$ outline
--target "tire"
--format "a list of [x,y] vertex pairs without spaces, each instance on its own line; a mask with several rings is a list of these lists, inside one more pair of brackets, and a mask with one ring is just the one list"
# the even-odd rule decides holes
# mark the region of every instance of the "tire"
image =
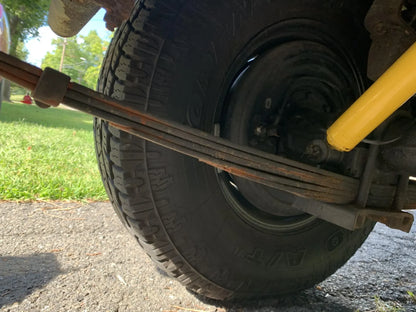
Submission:
[[[105,187],[117,214],[147,253],[161,268],[191,290],[204,296],[220,300],[288,294],[310,287],[329,276],[352,256],[369,234],[373,225],[351,232],[301,213],[287,210],[285,204],[290,195],[247,183],[185,156],[140,139],[110,126],[107,122],[97,119],[94,126],[97,158]],[[251,121],[246,112],[257,108],[242,109],[238,103],[251,95],[244,93],[252,81],[253,89],[257,91],[252,73],[258,64],[261,71],[268,70],[264,62],[285,52],[280,47],[287,44],[295,58],[293,65],[300,59],[309,76],[317,71],[312,62],[323,59],[324,79],[337,75],[334,83],[343,87],[337,108],[330,109],[332,116],[340,113],[364,90],[368,38],[361,24],[369,4],[362,0],[352,1],[313,1],[202,1],[139,1],[130,19],[119,28],[111,44],[103,65],[99,86],[100,91],[133,107],[213,133],[220,126],[220,135],[242,144],[249,144],[246,133]],[[283,148],[287,157],[297,158],[299,153]],[[269,72],[269,76],[275,79],[279,73]],[[264,197],[270,200],[261,202],[258,197]],[[278,212],[269,212],[270,206]],[[328,89],[327,82],[322,87]]]

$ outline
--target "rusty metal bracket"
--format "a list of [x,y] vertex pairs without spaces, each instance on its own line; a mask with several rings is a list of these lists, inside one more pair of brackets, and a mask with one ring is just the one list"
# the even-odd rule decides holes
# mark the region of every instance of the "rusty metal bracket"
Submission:
[[48,22],[54,32],[60,36],[65,37],[70,37],[76,35],[97,12],[102,7],[106,9],[107,13],[104,19],[106,22],[106,26],[109,30],[113,31],[115,27],[120,26],[123,21],[129,18],[131,12],[134,6],[135,0],[120,0],[116,1],[112,0],[51,0],[48,18]]
[[76,35],[85,25],[98,11],[100,7],[95,3],[89,0],[84,1],[80,0],[51,0],[49,9],[48,22],[52,30],[58,35],[62,37],[70,37]]
[[416,32],[414,28],[402,18],[402,14],[404,6],[404,0],[375,0],[369,10],[365,19],[365,25],[371,36],[372,42],[369,54],[367,74],[369,78],[375,81],[416,41]]
[[116,1],[112,0],[92,0],[97,4],[106,9],[107,12],[104,18],[108,30],[113,31],[117,27],[121,25],[123,21],[128,19],[132,10],[134,6],[135,0],[120,0]]
[[335,205],[322,202],[307,198],[295,197],[293,201],[290,205],[294,208],[315,216],[321,219],[337,225],[344,228],[352,231],[361,228],[366,224],[367,220],[370,220],[382,223],[392,228],[404,231],[405,232],[410,232],[415,217],[410,213],[399,211],[388,211],[373,209],[363,209],[359,207],[350,205]]
[[[63,101],[69,85],[70,81],[70,77],[66,75],[54,70],[50,68],[46,68],[42,73],[36,86],[32,93],[33,98],[38,102],[45,105],[50,106],[57,107]],[[44,107],[43,105],[40,107]]]

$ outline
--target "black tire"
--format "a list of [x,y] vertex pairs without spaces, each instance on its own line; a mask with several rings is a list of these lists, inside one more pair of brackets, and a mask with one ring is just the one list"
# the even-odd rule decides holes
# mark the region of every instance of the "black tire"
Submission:
[[[265,211],[247,217],[241,203],[235,203],[237,196],[223,185],[230,177],[224,177],[222,173],[193,159],[144,141],[112,127],[102,120],[95,120],[96,151],[103,180],[110,199],[121,220],[132,232],[141,246],[160,267],[191,290],[208,297],[222,299],[288,294],[309,287],[324,279],[345,263],[361,245],[372,229],[372,224],[361,230],[351,232],[325,222],[303,215],[285,217],[268,215]],[[312,47],[341,59],[339,67],[349,72],[346,79],[356,85],[345,100],[362,92],[368,45],[368,39],[361,23],[369,6],[363,1],[304,0],[248,1],[204,1],[151,0],[138,2],[130,19],[120,27],[113,40],[104,63],[98,90],[125,103],[160,116],[196,127],[212,133],[216,124],[222,124],[235,109],[228,98],[230,86],[250,59],[281,44],[301,40],[313,41]],[[222,134],[237,142],[244,141],[233,134],[233,130],[225,130]],[[284,208],[285,194],[278,193],[275,206]]]

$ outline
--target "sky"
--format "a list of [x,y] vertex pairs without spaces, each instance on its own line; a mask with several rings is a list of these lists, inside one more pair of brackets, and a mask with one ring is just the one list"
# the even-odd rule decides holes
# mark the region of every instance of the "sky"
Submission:
[[[43,59],[47,52],[51,52],[54,48],[51,43],[53,39],[59,38],[53,32],[48,25],[39,29],[39,37],[28,40],[25,44],[25,46],[29,53],[27,61],[32,64],[36,66],[40,66]],[[101,9],[89,22],[81,31],[78,35],[86,35],[92,30],[96,30],[100,37],[109,41],[109,36],[112,33],[105,28],[105,22],[102,20],[105,14],[105,10]]]

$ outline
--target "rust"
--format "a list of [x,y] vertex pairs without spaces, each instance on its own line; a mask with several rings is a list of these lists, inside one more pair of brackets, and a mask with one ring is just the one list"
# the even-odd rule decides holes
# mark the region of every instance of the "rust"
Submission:
[[[358,180],[346,177],[274,155],[271,156],[247,147],[243,147],[201,131],[174,122],[161,119],[119,103],[108,97],[74,83],[69,83],[58,76],[60,89],[55,91],[55,102],[59,101],[64,93],[63,103],[71,107],[106,120],[116,128],[183,154],[193,157],[208,165],[216,167],[237,176],[287,192],[294,194],[307,201],[315,202],[315,206],[311,205],[309,213],[328,219],[335,224],[343,223],[338,214],[334,214],[335,210],[348,216],[350,225],[346,228],[353,229],[359,223],[367,217],[376,219],[393,227],[407,230],[413,221],[413,217],[407,214],[369,209],[365,210],[360,209],[350,210],[351,206],[344,205],[351,202],[357,194]],[[0,74],[9,75],[13,81],[27,85],[31,88],[43,89],[46,97],[50,96],[47,87],[56,74],[45,76],[40,69],[25,66],[25,63],[0,53],[0,67]],[[408,194],[409,198],[404,207],[412,207],[416,202],[416,187],[410,185]],[[394,194],[394,186],[379,186],[372,192],[386,194]],[[305,201],[298,201],[297,203],[301,209]],[[354,219],[359,221],[353,224]]]
[[149,114],[140,112],[135,109],[114,101],[115,100],[78,84],[74,83],[69,86],[69,89],[86,95],[99,101],[119,111],[124,112],[130,116],[133,117],[139,118],[140,123],[146,124],[146,120],[153,121],[164,125],[169,127],[169,123],[165,122],[162,120]]
[[382,223],[388,226],[388,227],[404,231],[405,232],[410,232],[412,225],[414,221],[414,217],[412,214],[404,212],[388,211],[381,211],[368,209],[364,209],[360,211],[360,215],[374,221]]
[[405,202],[403,209],[406,210],[416,210],[416,202],[407,202],[406,204]]
[[68,87],[70,83],[70,77],[60,72],[53,70],[50,68],[45,68],[37,83],[35,88],[32,93],[32,95],[35,99],[35,100],[43,105],[52,106],[56,107],[62,102],[67,91]]
[[103,20],[106,22],[106,26],[111,32],[115,28],[120,26],[124,20],[128,19],[132,10],[134,6],[134,0],[120,0],[116,1],[112,0],[93,0],[96,4],[106,9],[107,12]]
[[[217,149],[221,149],[221,153],[213,154],[216,159],[229,159],[235,157],[248,160],[248,166],[277,175],[291,179],[309,183],[309,184],[318,186],[327,187],[348,193],[355,194],[358,188],[358,183],[355,179],[348,178],[333,174],[323,175],[317,171],[314,167],[299,166],[300,168],[293,167],[293,162],[276,156],[274,160],[265,159],[256,155],[258,151],[247,151],[252,154],[248,157],[246,149],[241,149],[239,145],[236,147],[220,138],[215,138],[215,141],[205,133],[195,129],[190,130],[189,128],[185,129],[182,125],[178,125],[136,110],[120,103],[114,102],[114,100],[103,95],[99,95],[99,101],[103,102],[118,112],[124,112],[127,117],[133,117],[135,121],[143,125],[157,128],[162,131],[166,131],[168,128],[170,132],[182,138],[190,139],[194,138],[196,143],[203,147]],[[98,97],[96,93],[86,88],[81,89],[78,85],[74,84],[73,90],[82,93],[87,93],[91,96]],[[347,196],[349,201],[351,201],[351,196]],[[201,141],[206,138],[210,141]]]
[[240,168],[230,167],[232,166],[221,165],[217,163],[203,159],[198,159],[198,160],[206,164],[217,168],[222,170],[240,177],[254,179],[258,180],[258,176],[248,173],[247,171]]
[[112,0],[51,0],[49,11],[48,22],[54,32],[63,37],[70,37],[76,35],[95,14],[102,6],[107,12],[104,19],[107,29],[113,31],[115,27],[119,27],[123,22],[129,18],[130,14],[134,7],[135,0],[120,0],[116,1]]
[[111,122],[109,122],[109,126],[110,125],[118,129],[126,132],[130,132],[132,129],[132,127],[130,127],[122,126],[122,125]]
[[416,31],[408,22],[407,24],[401,15],[404,9],[403,0],[375,0],[369,10],[365,19],[365,26],[371,35],[372,43],[369,54],[368,61],[368,68],[367,73],[368,77],[374,81],[384,73],[416,40]]
[[[2,56],[0,60],[0,75],[6,78],[19,84],[27,89],[32,90],[35,88],[37,81],[39,77],[42,72],[40,69],[34,70],[35,67],[23,62],[16,58],[6,54],[2,53]],[[30,65],[25,67],[25,64]]]

